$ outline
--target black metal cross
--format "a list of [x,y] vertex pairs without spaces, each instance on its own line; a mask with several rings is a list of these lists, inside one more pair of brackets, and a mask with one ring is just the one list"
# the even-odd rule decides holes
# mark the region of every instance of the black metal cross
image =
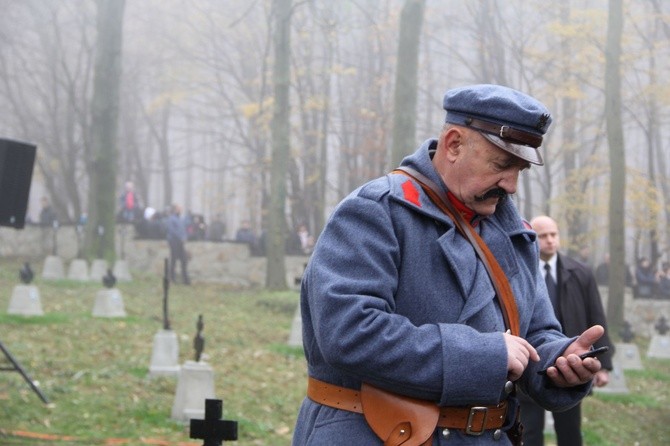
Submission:
[[635,335],[635,334],[632,330],[631,324],[628,321],[624,320],[623,325],[623,327],[619,333],[624,343],[629,343],[634,339]]
[[202,335],[202,331],[204,327],[203,317],[201,313],[198,318],[196,326],[197,328],[197,332],[193,342],[195,353],[195,361],[199,362],[201,358],[204,349],[205,341],[204,337]]
[[168,258],[164,258],[164,266],[163,289],[163,330],[170,330],[171,328],[168,311],[168,298],[169,286],[168,263]]
[[225,420],[221,420],[223,403],[222,400],[210,399],[205,399],[205,420],[193,419],[190,420],[190,438],[204,440],[203,446],[220,446],[223,441],[235,441],[238,439],[237,430],[237,421]]
[[670,327],[669,327],[667,322],[668,322],[665,316],[661,315],[658,321],[655,325],[655,327],[659,333],[660,335],[664,335],[669,331]]
[[56,256],[58,255],[58,251],[57,234],[59,228],[59,224],[58,220],[53,220],[52,225],[53,230],[52,233],[52,255]]

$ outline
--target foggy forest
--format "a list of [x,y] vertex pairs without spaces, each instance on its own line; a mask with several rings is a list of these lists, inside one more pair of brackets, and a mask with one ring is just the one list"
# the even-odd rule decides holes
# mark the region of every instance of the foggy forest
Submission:
[[222,214],[229,232],[248,219],[256,233],[268,228],[280,237],[301,222],[317,237],[335,204],[357,186],[390,170],[425,139],[436,136],[444,122],[443,93],[450,88],[473,83],[504,84],[537,97],[551,109],[554,121],[542,147],[545,166],[532,168],[522,175],[515,200],[526,219],[543,212],[562,222],[564,246],[575,252],[588,247],[587,259],[595,264],[610,251],[622,266],[641,256],[668,261],[670,173],[668,122],[670,118],[670,2],[659,0],[593,0],[549,2],[538,0],[339,0],[86,0],[0,0],[0,99],[3,105],[0,136],[34,143],[38,148],[28,213],[34,219],[42,196],[50,198],[62,223],[75,222],[83,215],[96,222],[113,214],[124,182],[133,181],[144,205],[161,210],[174,202],[209,219]]

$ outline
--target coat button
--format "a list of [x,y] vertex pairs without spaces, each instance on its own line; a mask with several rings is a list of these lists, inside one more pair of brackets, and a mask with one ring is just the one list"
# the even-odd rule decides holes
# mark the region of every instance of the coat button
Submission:
[[442,436],[446,439],[448,439],[450,435],[450,433],[449,429],[443,429],[442,434]]
[[514,384],[512,381],[508,381],[505,383],[504,390],[506,394],[510,394],[514,389]]
[[499,441],[502,435],[502,430],[500,429],[496,429],[493,434],[493,439],[497,441],[498,439]]

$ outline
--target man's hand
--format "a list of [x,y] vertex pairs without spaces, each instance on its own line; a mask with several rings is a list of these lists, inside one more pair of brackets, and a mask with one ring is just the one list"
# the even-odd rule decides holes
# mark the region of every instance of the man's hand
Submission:
[[592,345],[604,334],[604,328],[599,325],[594,325],[586,330],[572,343],[567,347],[562,356],[557,358],[554,366],[548,368],[546,373],[548,378],[558,387],[570,387],[580,385],[590,381],[601,368],[600,361],[596,358],[590,358],[580,359],[579,355],[585,353],[590,350]]
[[512,335],[508,333],[504,333],[504,337],[506,345],[508,357],[508,363],[507,367],[508,373],[508,379],[511,381],[515,381],[521,377],[528,364],[529,360],[538,361],[540,359],[538,354],[534,347],[524,339],[517,336]]
[[594,377],[594,386],[599,387],[603,387],[609,384],[609,373],[606,369],[602,369],[596,373]]

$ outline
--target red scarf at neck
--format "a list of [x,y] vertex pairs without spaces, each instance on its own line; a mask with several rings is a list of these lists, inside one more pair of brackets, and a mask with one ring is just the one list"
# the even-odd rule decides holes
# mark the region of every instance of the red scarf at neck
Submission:
[[464,220],[476,227],[477,221],[473,220],[476,215],[475,211],[469,208],[463,203],[452,193],[448,190],[447,195],[450,201],[454,206],[459,213],[463,216]]

